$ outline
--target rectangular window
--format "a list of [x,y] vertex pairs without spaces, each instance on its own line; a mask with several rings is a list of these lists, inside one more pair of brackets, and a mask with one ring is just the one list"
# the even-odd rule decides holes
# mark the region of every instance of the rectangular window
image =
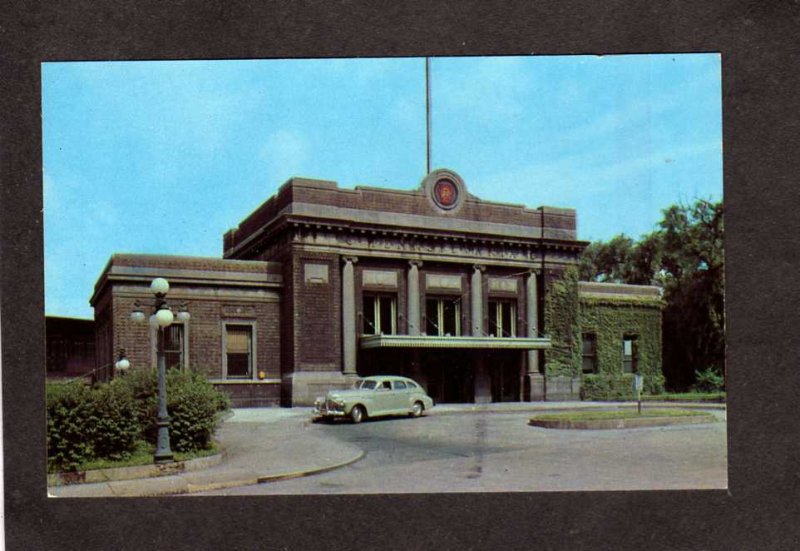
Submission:
[[638,370],[637,360],[638,362],[638,356],[637,337],[635,336],[625,336],[623,339],[623,373],[636,373]]
[[185,346],[184,337],[184,327],[182,323],[173,323],[163,329],[165,363],[166,369],[171,369],[176,368],[181,369],[185,368],[184,353]]
[[396,298],[391,295],[364,295],[362,307],[363,325],[362,330],[364,334],[396,334]]
[[489,335],[497,337],[516,337],[516,302],[511,300],[505,300],[501,301],[489,301]]
[[584,333],[582,336],[582,369],[583,373],[593,373],[597,371],[597,350],[596,335],[593,333]]
[[426,299],[426,334],[434,336],[461,336],[461,302],[459,298]]
[[226,378],[240,379],[238,378],[250,379],[253,375],[253,350],[252,326],[248,325],[225,325],[225,347],[226,369]]

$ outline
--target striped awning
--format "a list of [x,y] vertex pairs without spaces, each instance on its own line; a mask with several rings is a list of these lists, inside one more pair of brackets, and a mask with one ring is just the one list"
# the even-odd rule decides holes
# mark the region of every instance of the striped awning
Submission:
[[473,349],[509,349],[526,350],[547,349],[551,348],[551,339],[547,337],[530,338],[520,337],[479,337],[461,336],[457,337],[447,336],[420,336],[398,335],[362,335],[360,341],[361,349],[384,348],[450,348]]

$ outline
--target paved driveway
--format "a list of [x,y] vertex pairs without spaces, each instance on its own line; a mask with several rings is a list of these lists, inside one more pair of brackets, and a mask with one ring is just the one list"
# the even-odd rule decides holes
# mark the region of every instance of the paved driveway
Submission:
[[717,422],[711,424],[599,431],[538,429],[527,424],[531,412],[481,412],[426,416],[419,419],[401,418],[369,421],[358,425],[341,423],[313,425],[310,429],[327,438],[356,445],[366,451],[365,458],[352,465],[327,473],[309,477],[212,492],[206,495],[231,495],[437,492],[635,490],[658,489],[724,489],[727,485],[727,456],[725,411],[717,411]]

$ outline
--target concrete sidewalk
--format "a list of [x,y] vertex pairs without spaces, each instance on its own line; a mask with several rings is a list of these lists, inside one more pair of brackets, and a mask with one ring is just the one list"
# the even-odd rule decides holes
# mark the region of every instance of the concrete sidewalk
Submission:
[[[225,452],[224,460],[218,465],[205,469],[158,477],[48,487],[49,495],[55,497],[133,497],[182,494],[243,486],[310,475],[335,469],[358,461],[364,454],[363,450],[326,435],[326,431],[311,422],[311,408],[258,408],[233,410],[233,415],[222,423],[217,436]],[[436,406],[426,415],[447,415],[451,414],[540,412],[576,409],[636,407],[636,402],[617,403],[599,402],[533,402],[529,403],[445,404]],[[725,409],[725,404],[708,403],[701,404],[645,402],[643,408],[669,407],[682,408]]]
[[364,454],[360,449],[323,436],[310,422],[311,408],[256,408],[234,410],[233,416],[224,421],[216,434],[226,454],[222,464],[206,469],[161,477],[48,487],[48,495],[55,497],[134,497],[189,493],[248,485],[303,476],[327,471],[358,461]]

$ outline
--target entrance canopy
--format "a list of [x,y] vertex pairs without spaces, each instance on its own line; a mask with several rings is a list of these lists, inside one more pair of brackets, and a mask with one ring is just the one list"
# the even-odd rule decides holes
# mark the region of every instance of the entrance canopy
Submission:
[[526,350],[547,349],[551,348],[551,339],[547,337],[528,338],[512,337],[426,336],[391,335],[365,335],[360,338],[360,345],[361,349],[384,348],[447,348],[470,349],[505,349]]

